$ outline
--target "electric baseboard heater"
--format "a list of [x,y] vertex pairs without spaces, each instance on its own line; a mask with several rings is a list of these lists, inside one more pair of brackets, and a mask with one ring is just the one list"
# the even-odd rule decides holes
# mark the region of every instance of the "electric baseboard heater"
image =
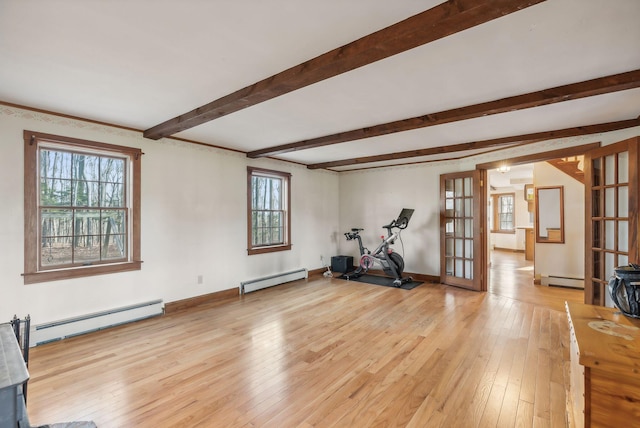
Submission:
[[301,279],[307,278],[308,274],[306,269],[302,268],[297,270],[264,277],[252,280],[241,282],[240,287],[240,294],[243,294],[274,286]]
[[112,309],[89,314],[53,322],[32,326],[31,337],[31,346],[35,346],[46,343],[95,331],[160,315],[164,313],[163,301],[159,299],[151,301]]
[[541,284],[547,286],[555,286],[575,288],[584,289],[584,279],[579,278],[567,277],[556,276],[550,275],[541,275]]

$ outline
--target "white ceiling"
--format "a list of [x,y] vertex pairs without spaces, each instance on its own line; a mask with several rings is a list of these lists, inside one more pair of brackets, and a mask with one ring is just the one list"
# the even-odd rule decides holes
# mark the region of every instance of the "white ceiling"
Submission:
[[509,166],[509,170],[505,172],[500,172],[494,169],[489,171],[489,184],[498,190],[503,189],[514,189],[523,190],[526,183],[527,184],[533,184],[533,176],[534,164],[525,164],[521,165]]
[[[441,0],[323,0],[242,0],[120,0],[0,0],[0,101],[144,130],[439,4]],[[640,0],[548,0],[543,3],[304,88],[179,133],[178,137],[246,152],[512,96],[624,72],[640,69]],[[457,144],[473,141],[636,118],[640,115],[640,88],[572,101],[279,155],[283,159],[307,164]],[[439,159],[442,155],[376,163],[385,165]]]

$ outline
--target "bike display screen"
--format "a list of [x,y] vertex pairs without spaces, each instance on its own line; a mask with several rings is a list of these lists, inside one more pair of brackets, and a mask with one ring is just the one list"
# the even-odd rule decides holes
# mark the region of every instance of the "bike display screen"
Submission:
[[403,224],[407,225],[414,212],[414,209],[411,209],[403,208],[401,212],[397,218],[396,223],[401,224],[405,223]]

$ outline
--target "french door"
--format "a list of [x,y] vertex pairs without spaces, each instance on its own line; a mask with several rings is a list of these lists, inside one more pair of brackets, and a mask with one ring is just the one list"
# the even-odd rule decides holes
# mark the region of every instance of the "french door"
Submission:
[[441,254],[440,283],[457,286],[484,292],[487,288],[487,279],[485,274],[486,254],[482,247],[488,245],[484,226],[481,221],[482,215],[482,210],[486,210],[486,190],[484,184],[486,180],[486,170],[477,170],[458,173],[440,175],[440,206]]
[[638,148],[639,136],[587,152],[584,159],[585,178],[585,304],[605,305],[607,301],[607,284],[616,267],[640,262],[638,243],[638,225],[639,202],[638,169],[639,157]]

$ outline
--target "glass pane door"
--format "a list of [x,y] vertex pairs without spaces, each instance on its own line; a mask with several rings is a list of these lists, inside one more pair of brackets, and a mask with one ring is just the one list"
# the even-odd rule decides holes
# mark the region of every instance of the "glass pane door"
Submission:
[[483,289],[482,273],[480,260],[481,254],[481,229],[479,225],[480,187],[479,170],[461,173],[441,175],[441,283],[479,290]]
[[587,219],[585,236],[586,240],[585,281],[585,303],[611,306],[606,287],[609,279],[614,273],[615,267],[638,262],[637,241],[637,224],[638,202],[636,197],[630,199],[630,195],[637,195],[638,187],[636,170],[638,161],[637,138],[635,138],[588,152],[585,158],[585,193]]

